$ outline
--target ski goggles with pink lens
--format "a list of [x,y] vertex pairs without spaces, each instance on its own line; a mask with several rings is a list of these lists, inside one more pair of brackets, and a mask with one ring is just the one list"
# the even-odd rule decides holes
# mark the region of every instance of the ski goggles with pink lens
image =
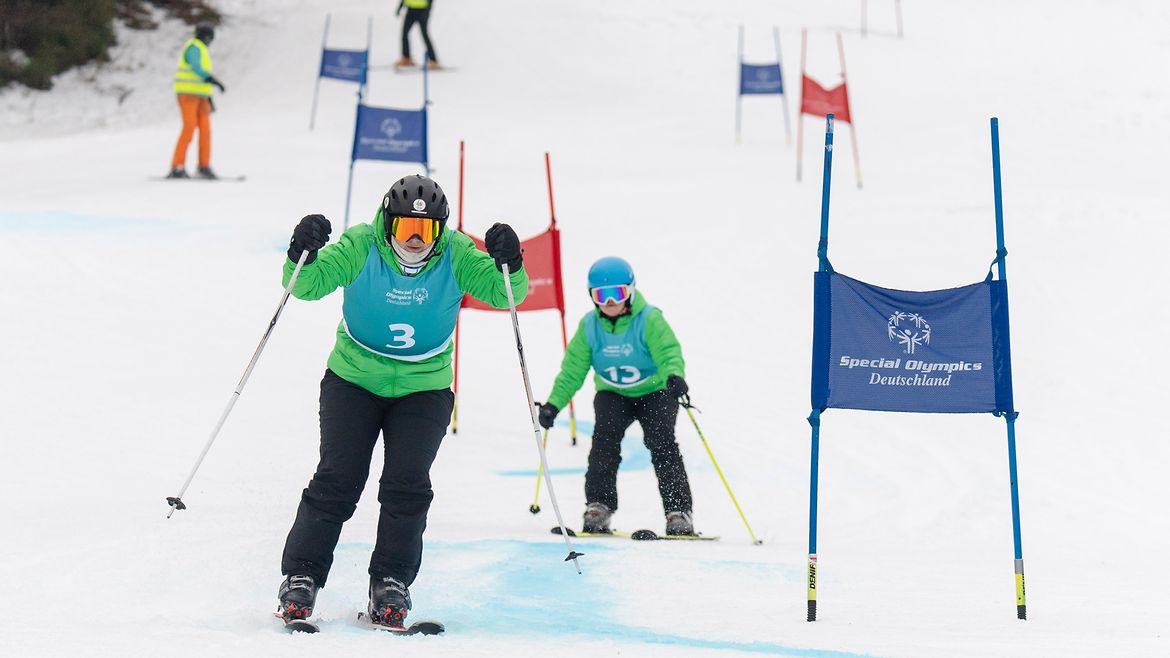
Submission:
[[590,293],[594,302],[599,305],[603,305],[610,301],[617,303],[622,303],[628,300],[632,296],[634,288],[632,285],[623,285],[617,285],[603,286],[590,289]]

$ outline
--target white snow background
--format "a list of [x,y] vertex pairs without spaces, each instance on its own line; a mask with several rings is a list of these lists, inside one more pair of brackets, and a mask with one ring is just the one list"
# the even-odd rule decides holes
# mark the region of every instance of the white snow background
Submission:
[[[630,258],[647,299],[664,309],[682,343],[702,428],[763,546],[754,546],[684,415],[677,431],[691,476],[698,529],[723,539],[701,544],[578,541],[584,575],[565,565],[548,498],[530,515],[537,460],[507,315],[464,313],[459,434],[448,436],[433,470],[435,494],[412,617],[444,620],[445,636],[397,638],[356,628],[350,620],[365,604],[378,470],[343,534],[330,584],[318,597],[322,634],[287,636],[273,619],[281,547],[317,458],[317,390],[340,311],[340,293],[317,303],[290,301],[242,397],[173,519],[163,498],[176,493],[234,388],[277,303],[287,238],[302,214],[325,212],[339,235],[353,122],[354,85],[323,80],[316,131],[306,129],[325,12],[333,12],[331,46],[361,48],[367,16],[375,16],[374,64],[387,65],[398,55],[392,0],[222,0],[227,19],[211,49],[226,90],[213,117],[214,168],[248,177],[244,183],[161,183],[180,123],[169,84],[185,28],[169,22],[157,33],[124,32],[112,63],[62,75],[51,93],[9,89],[0,95],[0,603],[1,656],[558,655],[1164,656],[1170,654],[1166,299],[1170,86],[1160,64],[1170,51],[1170,5],[1158,0],[904,1],[905,38],[896,39],[892,0],[870,1],[869,35],[859,34],[859,2],[442,0],[431,25],[440,58],[459,70],[432,76],[431,150],[436,176],[476,233],[505,220],[526,237],[548,225],[543,152],[551,152],[571,324],[588,310],[584,273],[597,256]],[[743,145],[733,143],[737,25],[746,24],[748,62],[769,61],[772,25],[780,26],[787,86],[798,89],[800,28],[809,28],[809,72],[828,86],[837,80],[835,31],[843,32],[865,187],[855,188],[847,125],[837,133],[829,253],[837,270],[879,285],[925,291],[981,280],[995,251],[988,117],[1000,116],[1019,448],[1019,482],[1030,619],[1016,621],[1005,423],[987,416],[826,412],[821,447],[819,622],[805,623],[812,283],[820,213],[821,120],[805,121],[805,182],[798,183],[777,97],[745,98]],[[627,441],[616,527],[662,529],[662,507],[636,429]],[[538,400],[546,395],[562,354],[555,311],[520,318]],[[568,521],[578,524],[588,435],[574,448],[563,425],[549,439],[557,492]],[[354,221],[368,220],[389,184],[416,166],[359,161],[354,184]],[[381,68],[370,80],[373,104],[416,108],[422,79]],[[458,200],[458,140],[467,141],[466,198]],[[576,397],[580,418],[592,420],[589,386]]]

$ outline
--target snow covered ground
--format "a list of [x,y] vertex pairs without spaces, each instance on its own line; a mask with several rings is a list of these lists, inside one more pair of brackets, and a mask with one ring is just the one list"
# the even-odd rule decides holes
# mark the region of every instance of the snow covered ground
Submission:
[[[396,58],[394,2],[370,0],[223,0],[228,19],[211,48],[226,86],[213,119],[215,168],[246,183],[162,183],[179,122],[168,88],[181,30],[127,34],[114,66],[66,75],[52,93],[0,92],[0,520],[2,656],[168,656],[367,655],[390,648],[436,656],[556,655],[1033,656],[1162,656],[1170,654],[1167,398],[1166,283],[1170,85],[1154,65],[1170,52],[1170,6],[1160,1],[905,2],[905,39],[894,38],[893,1],[870,2],[869,36],[860,36],[858,3],[670,0],[572,2],[443,0],[431,24],[440,57],[459,71],[431,77],[434,176],[456,196],[459,140],[467,140],[466,223],[473,232],[503,220],[530,236],[548,224],[542,154],[551,151],[568,291],[581,290],[587,266],[600,255],[624,255],[636,265],[640,289],[667,314],[682,342],[701,425],[763,546],[753,546],[686,417],[678,425],[702,531],[723,540],[695,545],[581,540],[583,576],[564,563],[548,499],[540,516],[529,515],[537,461],[506,315],[464,314],[459,432],[440,451],[423,571],[413,588],[416,618],[441,618],[450,630],[443,638],[391,638],[351,626],[364,602],[377,507],[370,491],[345,529],[330,584],[318,600],[325,633],[287,637],[272,620],[282,543],[316,459],[317,386],[340,311],[339,295],[316,303],[291,301],[243,396],[185,499],[191,508],[166,521],[165,496],[175,494],[235,385],[279,298],[279,269],[291,229],[304,213],[322,212],[341,225],[355,89],[324,80],[316,131],[306,130],[324,12],[333,11],[332,46],[361,47],[367,15],[375,16],[374,65]],[[746,23],[748,61],[768,60],[772,25],[780,26],[788,85],[797,87],[800,28],[809,28],[809,72],[827,84],[837,79],[835,31],[843,32],[866,189],[855,189],[847,128],[838,135],[829,255],[838,271],[884,286],[928,290],[979,281],[995,252],[988,117],[1001,117],[1024,547],[1030,620],[1016,621],[1004,423],[989,416],[923,416],[831,411],[824,418],[821,458],[820,621],[805,623],[811,293],[819,215],[821,122],[805,121],[805,182],[798,184],[777,98],[745,99],[743,145],[733,141],[736,25]],[[644,450],[631,436],[620,481],[619,528],[660,527],[662,513]],[[521,317],[538,398],[547,392],[559,362],[560,336],[554,312]],[[579,519],[587,438],[573,448],[563,427],[549,439],[558,496],[569,520]],[[355,218],[368,217],[390,183],[413,167],[361,161],[355,179]],[[380,69],[370,83],[374,104],[417,106],[421,78]],[[589,309],[585,295],[569,294],[572,319]],[[592,419],[589,389],[577,396],[579,416]],[[119,105],[102,90],[132,88]]]

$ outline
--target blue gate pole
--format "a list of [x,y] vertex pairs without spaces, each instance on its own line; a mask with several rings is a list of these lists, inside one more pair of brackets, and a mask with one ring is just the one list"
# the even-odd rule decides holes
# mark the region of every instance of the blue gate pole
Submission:
[[[812,428],[811,435],[809,517],[808,583],[807,598],[807,621],[811,622],[816,620],[817,548],[816,544],[817,518],[820,423],[821,409],[813,409],[808,419]],[[828,114],[826,118],[825,152],[822,197],[822,207],[820,233],[817,252],[820,272],[833,272],[827,257],[829,203],[831,184],[832,151],[834,120],[834,114]]]
[[429,73],[430,53],[424,54],[423,79],[423,85],[424,97],[422,111],[423,151],[423,163],[425,175],[430,176],[429,161],[429,146],[428,107],[431,103],[429,99]]
[[1006,281],[1006,253],[1004,235],[1000,157],[998,118],[992,117],[991,122],[991,132],[993,167],[994,202],[995,210],[997,245],[996,257],[1000,280]]
[[818,247],[819,270],[823,272],[833,272],[832,268],[827,258],[828,233],[833,145],[835,119],[835,115],[831,113],[826,116],[825,150],[822,195],[822,205],[820,235]]
[[736,92],[736,110],[735,131],[737,144],[741,144],[741,125],[743,78],[743,52],[744,26],[740,24],[738,32],[737,65],[738,70],[737,73],[738,84]]
[[429,138],[428,115],[427,107],[424,106],[422,113],[423,150],[423,163],[425,175],[429,177],[430,175],[429,160]]
[[319,64],[316,80],[310,120],[310,130],[314,130],[315,119],[315,115],[317,107],[322,68],[323,66],[331,15],[327,13],[322,43],[321,60]]
[[[360,134],[363,95],[362,90],[364,85],[359,85],[357,96],[358,101],[357,106],[353,142],[351,150],[351,160],[349,168],[343,230],[348,228],[354,168],[356,158],[358,142]],[[364,68],[363,70],[363,81],[365,77]]]
[[1004,413],[1007,425],[1010,480],[1013,521],[1014,556],[1014,568],[1016,584],[1016,595],[1017,619],[1026,620],[1026,608],[1025,587],[1019,507],[1016,450],[1015,421],[1019,412]]
[[[1016,588],[1017,619],[1026,620],[1026,601],[1019,504],[1015,425],[1018,412],[1014,411],[1003,412],[1007,428],[1014,550],[1014,568]],[[992,146],[993,176],[997,246],[996,259],[1000,281],[1006,281],[1006,254],[1003,219],[1000,154],[998,118],[993,117],[990,121]]]
[[347,229],[348,227],[353,178],[354,168],[355,161],[351,159],[349,170],[348,178],[344,220],[343,231]]
[[817,536],[818,473],[819,467],[819,442],[821,410],[815,408],[807,419],[811,426],[810,485],[809,512],[809,539],[807,589],[807,621],[812,622],[816,620],[817,554],[816,540]]
[[791,137],[790,120],[787,100],[788,100],[787,90],[785,85],[782,64],[779,28],[774,25],[774,39],[776,51],[778,69],[780,70],[782,104],[784,112],[786,135],[786,145],[791,145]]

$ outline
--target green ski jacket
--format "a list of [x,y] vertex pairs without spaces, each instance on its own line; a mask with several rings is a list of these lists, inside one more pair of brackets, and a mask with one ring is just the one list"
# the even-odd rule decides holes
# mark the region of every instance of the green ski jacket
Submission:
[[[424,360],[413,362],[393,359],[371,352],[356,343],[346,332],[343,324],[339,324],[334,348],[328,359],[328,368],[344,379],[380,396],[399,397],[416,392],[449,388],[453,381],[452,344],[443,352]],[[383,261],[401,273],[401,269],[390,245],[386,242],[382,212],[380,208],[372,224],[358,224],[345,231],[337,242],[321,249],[316,259],[302,268],[292,292],[296,298],[304,300],[321,299],[340,287],[347,287],[357,279],[368,257],[371,244],[375,244]],[[502,276],[491,257],[477,248],[471,238],[450,228],[445,228],[436,247],[436,255],[449,249],[455,278],[460,290],[495,308],[507,308],[508,304]],[[510,273],[510,283],[517,305],[522,302],[528,291],[528,278],[525,268]],[[287,286],[296,264],[286,257],[283,270],[283,285]],[[435,256],[422,271],[427,272],[441,260]]]
[[[627,397],[638,397],[665,389],[667,376],[676,375],[685,378],[685,364],[679,343],[661,310],[657,308],[647,309],[648,304],[640,291],[636,291],[631,304],[630,313],[617,318],[617,323],[613,323],[596,308],[591,312],[600,316],[602,329],[608,333],[623,333],[633,321],[633,317],[640,312],[648,313],[645,326],[645,340],[658,371],[654,376],[639,385],[628,388],[616,388],[595,374],[594,383],[597,391],[611,391]],[[590,316],[586,315],[579,323],[576,332],[568,345],[558,374],[547,402],[560,409],[564,408],[579,389],[592,366],[592,350],[587,341],[585,323]]]

